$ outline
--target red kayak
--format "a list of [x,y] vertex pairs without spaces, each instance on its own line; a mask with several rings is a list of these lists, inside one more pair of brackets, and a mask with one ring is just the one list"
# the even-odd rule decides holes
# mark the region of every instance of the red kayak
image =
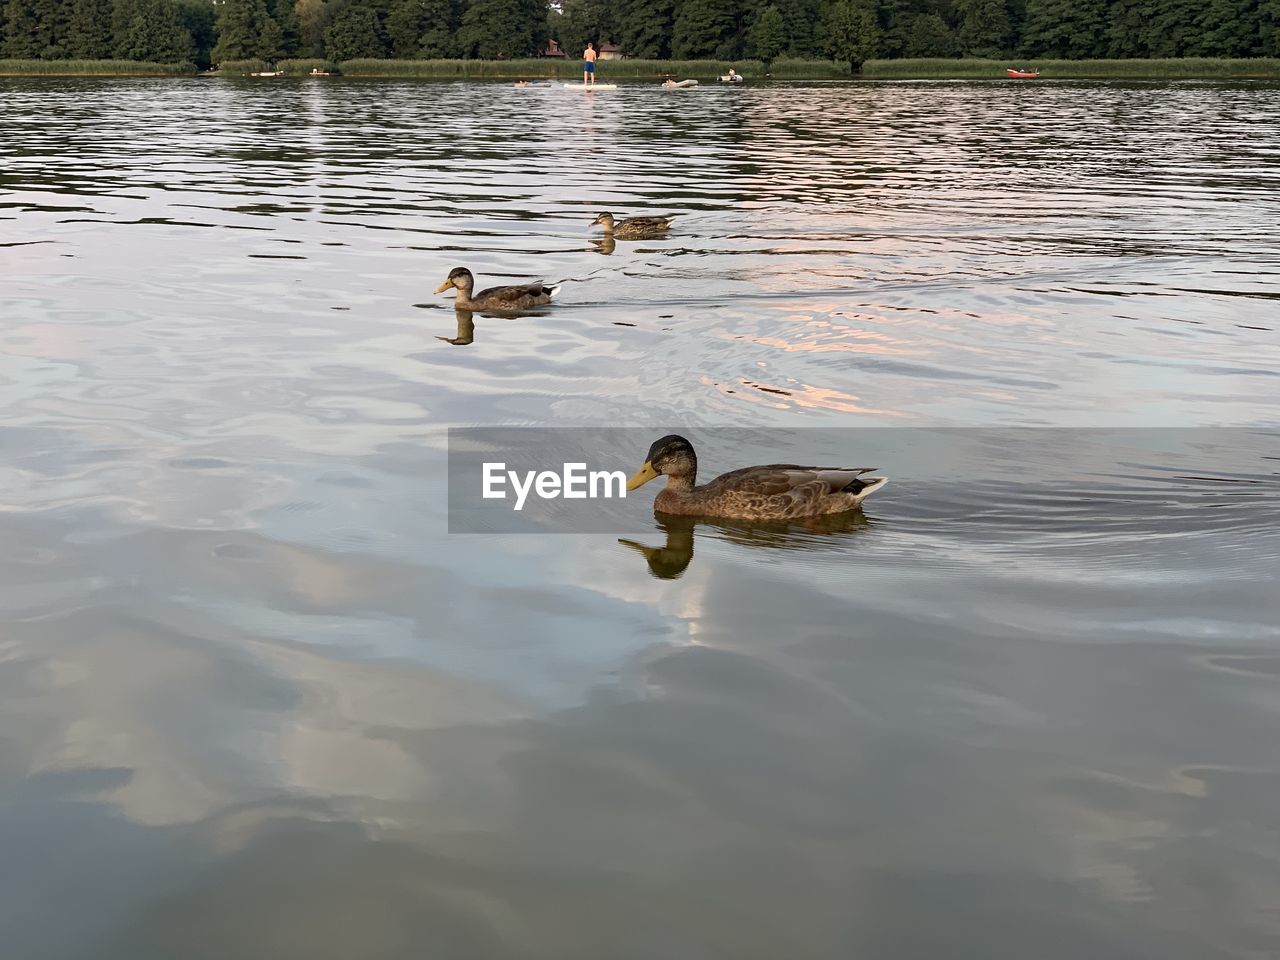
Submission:
[[1019,70],[1010,68],[1006,71],[1009,78],[1020,79],[1034,79],[1040,76],[1040,72]]

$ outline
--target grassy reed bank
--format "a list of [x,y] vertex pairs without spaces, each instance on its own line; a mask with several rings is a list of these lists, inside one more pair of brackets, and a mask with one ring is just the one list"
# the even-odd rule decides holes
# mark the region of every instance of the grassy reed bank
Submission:
[[197,69],[192,64],[164,64],[145,62],[113,60],[31,60],[0,59],[0,76],[170,76],[193,75]]
[[[1048,78],[1157,79],[1280,78],[1280,59],[1232,59],[1208,58],[1096,60],[1012,60],[950,59],[872,60],[864,64],[861,79],[1004,79],[1007,66],[1034,67]],[[601,80],[655,80],[670,76],[710,80],[732,68],[749,80],[849,79],[848,64],[809,60],[776,60],[767,70],[761,61],[670,61],[631,59],[602,62],[597,69]],[[503,61],[465,60],[354,60],[341,63],[341,72],[346,76],[443,79],[581,78],[581,66],[577,60],[528,59]]]
[[293,59],[279,61],[276,65],[275,69],[282,71],[288,76],[308,76],[315,70],[328,73],[338,73],[338,65],[334,62],[322,59]]
[[337,72],[338,67],[334,62],[323,59],[287,59],[272,63],[264,60],[248,60],[226,61],[218,65],[218,73],[223,76],[248,76],[254,73],[269,72],[281,72],[287,76],[309,76],[313,70],[331,73]]
[[1052,78],[1147,79],[1280,78],[1280,59],[1238,59],[1204,58],[1095,60],[1022,60],[1014,58],[1007,61],[972,59],[908,59],[867,61],[861,76],[867,79],[934,79],[1003,78],[1007,67],[1017,66],[1039,70],[1043,76]]
[[[503,61],[469,60],[350,60],[340,64],[342,75],[366,77],[489,79],[548,78],[581,79],[581,63],[575,59],[518,59]],[[709,80],[726,73],[731,67],[748,79],[762,79],[765,75],[765,66],[759,61],[712,61],[708,60],[678,61],[628,59],[617,61],[602,61],[597,65],[598,77],[603,80],[619,80],[660,79],[671,76]],[[770,69],[772,76],[779,79],[815,79],[849,77],[848,66],[827,61],[777,60]]]
[[[1039,70],[1045,78],[1080,79],[1173,79],[1280,78],[1280,59],[1242,59],[1204,58],[1101,60],[1011,60],[957,59],[868,60],[860,76],[872,80],[915,79],[1003,79],[1005,68],[1015,65]],[[581,78],[578,60],[527,59],[499,61],[475,60],[350,60],[338,65],[321,59],[296,59],[272,64],[259,60],[229,61],[220,65],[219,72],[228,77],[280,69],[288,76],[307,76],[314,69],[358,77],[453,79]],[[603,80],[657,80],[670,76],[711,80],[733,68],[749,80],[848,79],[848,65],[825,61],[780,59],[767,70],[760,61],[670,61],[631,59],[601,62],[598,75]],[[0,76],[178,76],[195,74],[196,68],[189,64],[165,64],[112,60],[0,60]]]
[[250,59],[246,60],[238,60],[224,61],[217,66],[217,72],[223,76],[246,76],[256,72],[263,72],[272,71],[277,68],[264,60]]

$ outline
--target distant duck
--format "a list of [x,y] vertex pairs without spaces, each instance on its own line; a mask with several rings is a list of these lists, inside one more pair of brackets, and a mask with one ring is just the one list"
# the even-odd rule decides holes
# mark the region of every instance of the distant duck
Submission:
[[549,286],[540,282],[532,284],[495,287],[483,290],[473,296],[474,278],[469,269],[458,267],[452,270],[446,279],[434,292],[438,294],[452,288],[457,290],[455,305],[457,309],[503,312],[519,311],[550,303],[560,289],[559,285]]
[[667,486],[654,498],[655,513],[754,520],[788,520],[850,511],[887,482],[887,477],[864,477],[876,468],[859,467],[824,467],[778,464],[750,467],[728,472],[700,486],[696,485],[697,457],[689,440],[677,435],[665,436],[651,445],[643,467],[629,479],[626,489],[631,492],[658,476],[668,476]]
[[602,225],[607,235],[619,239],[638,239],[650,237],[663,233],[670,228],[673,217],[635,217],[617,221],[611,213],[605,212],[598,215],[591,225]]

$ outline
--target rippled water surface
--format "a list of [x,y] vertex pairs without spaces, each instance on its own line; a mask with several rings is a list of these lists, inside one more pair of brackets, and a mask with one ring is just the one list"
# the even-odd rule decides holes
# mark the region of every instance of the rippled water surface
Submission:
[[[611,94],[442,82],[0,79],[0,924],[6,960],[542,958],[557,960],[921,958],[1261,958],[1280,954],[1280,614],[1273,581],[1280,557],[1280,85],[910,83],[664,90],[632,83]],[[615,534],[447,534],[447,426],[674,428],[694,439],[707,475],[767,457],[877,465],[893,479],[854,516],[786,527],[654,520],[649,486],[621,505]],[[559,304],[526,317],[465,316],[432,290],[458,264],[487,281],[563,280]],[[598,211],[679,214],[667,238],[606,244],[587,225]],[[635,469],[643,448],[606,452]]]

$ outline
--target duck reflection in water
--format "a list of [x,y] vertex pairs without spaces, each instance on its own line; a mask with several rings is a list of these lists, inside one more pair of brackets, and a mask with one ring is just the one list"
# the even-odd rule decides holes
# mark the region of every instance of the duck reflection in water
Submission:
[[742,521],[673,515],[655,515],[656,526],[667,534],[664,546],[649,546],[634,540],[620,538],[618,542],[640,553],[644,558],[652,576],[661,579],[676,579],[682,576],[692,560],[694,552],[695,528],[700,524],[720,539],[740,545],[785,550],[830,550],[841,546],[850,537],[870,529],[872,523],[859,508],[854,510],[791,521]]
[[437,335],[436,339],[455,345],[470,345],[474,339],[474,315],[472,311],[463,309],[456,309],[457,330],[456,336],[451,338]]
[[594,238],[590,240],[591,245],[587,250],[592,250],[602,255],[612,255],[616,248],[616,239],[611,235],[606,235],[599,238]]

